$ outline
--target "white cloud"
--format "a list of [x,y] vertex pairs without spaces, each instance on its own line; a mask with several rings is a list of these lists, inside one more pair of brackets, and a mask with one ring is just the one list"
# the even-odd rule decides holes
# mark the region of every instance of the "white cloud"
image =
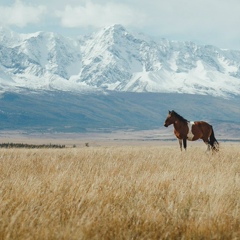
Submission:
[[95,3],[89,1],[82,5],[74,6],[70,5],[66,5],[64,11],[56,11],[56,15],[61,19],[61,22],[64,27],[86,27],[90,26],[95,27],[101,27],[112,24],[116,23],[120,23],[127,26],[132,25],[137,22],[140,24],[144,24],[144,15],[137,11],[134,11],[134,9],[129,7],[126,5],[119,3],[113,3],[109,2],[101,4]]
[[236,30],[236,24],[240,23],[239,13],[240,7],[240,3],[236,4],[236,0],[223,1],[225,0],[197,0],[193,1],[185,0],[170,0],[166,2],[161,2],[155,5],[155,8],[149,9],[147,11],[152,14],[153,18],[148,19],[156,19],[150,23],[153,24],[159,24],[165,29],[169,29],[169,31],[180,32],[186,31],[191,32],[192,30],[197,31],[203,31],[207,30],[214,31],[214,30],[221,31],[226,27],[235,28]]
[[184,40],[195,41],[205,44],[211,44],[226,48],[236,48],[240,49],[240,31],[237,29],[240,24],[240,19],[239,15],[240,9],[240,0],[184,0],[122,0],[0,0],[0,25],[15,25],[21,27],[25,27],[25,31],[39,30],[39,25],[41,25],[41,30],[56,31],[56,29],[64,35],[70,32],[80,34],[87,31],[117,23],[121,24],[136,31],[143,32],[151,36],[164,37],[175,40]]
[[167,0],[169,1],[161,0],[155,1],[148,4],[147,5],[145,0],[141,0],[136,6],[136,8],[142,8],[147,16],[147,20],[143,31],[152,35],[158,35],[177,40],[189,40],[201,42],[203,43],[216,45],[220,47],[230,47],[239,48],[240,31],[238,31],[238,27],[240,24],[240,19],[239,15],[240,9],[240,4],[239,0],[227,0],[229,1],[221,0],[193,0],[195,1],[187,0]]
[[20,0],[16,0],[14,4],[10,6],[0,6],[0,24],[3,25],[7,26],[14,25],[20,27],[25,27],[27,24],[32,23],[36,23],[40,22],[41,18],[46,12],[46,7],[40,5],[38,6],[33,6],[25,4],[21,1]]

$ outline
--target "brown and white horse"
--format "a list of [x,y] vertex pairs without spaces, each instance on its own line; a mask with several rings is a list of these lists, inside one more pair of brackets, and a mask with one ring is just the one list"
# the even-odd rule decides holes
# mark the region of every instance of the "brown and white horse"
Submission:
[[174,133],[179,140],[180,148],[182,151],[182,141],[183,143],[185,151],[187,147],[187,140],[192,141],[199,140],[197,139],[201,139],[205,142],[204,143],[208,145],[208,149],[209,151],[211,145],[212,152],[213,151],[218,151],[219,149],[219,145],[214,135],[214,132],[212,126],[206,122],[202,121],[199,121],[191,122],[187,120],[174,111],[169,111],[169,113],[165,121],[164,126],[167,127],[172,124],[173,124],[174,128]]

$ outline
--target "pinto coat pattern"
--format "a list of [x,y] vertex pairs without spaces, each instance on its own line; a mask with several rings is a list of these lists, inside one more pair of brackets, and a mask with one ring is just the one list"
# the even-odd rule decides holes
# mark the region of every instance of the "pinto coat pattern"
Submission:
[[187,120],[174,111],[169,111],[169,113],[165,121],[164,126],[167,127],[172,124],[173,124],[174,128],[174,133],[177,138],[178,138],[180,146],[181,151],[182,149],[182,143],[184,146],[185,151],[187,147],[187,140],[192,141],[199,140],[197,139],[201,139],[205,142],[204,143],[208,145],[208,150],[209,150],[211,146],[212,151],[217,151],[219,150],[219,146],[218,142],[215,137],[213,129],[211,125],[204,121],[197,121],[191,122]]

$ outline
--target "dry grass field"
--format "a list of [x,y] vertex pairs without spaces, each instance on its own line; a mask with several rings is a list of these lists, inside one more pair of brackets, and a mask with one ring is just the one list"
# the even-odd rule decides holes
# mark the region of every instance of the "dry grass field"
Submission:
[[121,146],[55,149],[0,149],[0,239],[41,239],[64,239],[68,240],[75,239],[240,239],[240,154],[239,145],[222,145],[220,153],[213,155],[205,152],[206,146],[190,147],[187,152],[181,152],[177,146]]

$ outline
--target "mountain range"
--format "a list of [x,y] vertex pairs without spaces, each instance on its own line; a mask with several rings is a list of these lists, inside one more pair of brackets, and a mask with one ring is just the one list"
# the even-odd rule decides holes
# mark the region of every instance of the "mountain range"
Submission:
[[147,36],[137,33],[132,33],[120,25],[113,25],[104,28],[88,36],[82,36],[75,39],[67,38],[56,33],[40,32],[29,34],[19,34],[1,26],[0,31],[0,131],[13,130],[23,130],[27,132],[78,132],[97,131],[158,129],[163,133],[163,123],[169,110],[174,110],[189,120],[205,120],[214,126],[216,137],[237,139],[240,135],[240,51],[221,49],[208,45],[198,45],[192,42],[171,41],[166,39],[154,40]]
[[150,92],[179,93],[200,94],[226,97],[240,95],[240,51],[232,50],[225,50],[209,45],[198,45],[192,42],[181,42],[164,39],[156,41],[142,34],[132,33],[127,30],[121,25],[112,25],[90,35],[73,39],[67,38],[55,33],[45,32],[38,32],[31,34],[19,34],[5,28],[0,28],[0,91],[12,90],[17,91],[21,89],[43,90],[84,91],[108,90],[130,92]]

